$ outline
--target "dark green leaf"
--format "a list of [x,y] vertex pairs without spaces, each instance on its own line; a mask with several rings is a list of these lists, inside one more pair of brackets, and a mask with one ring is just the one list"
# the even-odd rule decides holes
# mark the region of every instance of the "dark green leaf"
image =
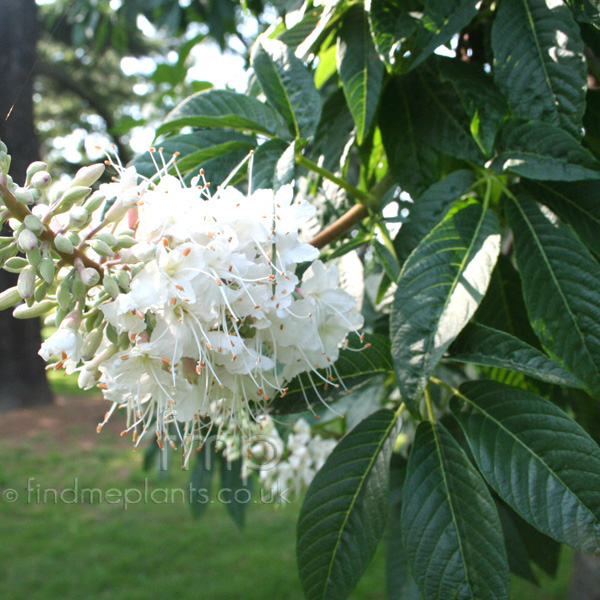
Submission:
[[472,452],[479,467],[489,483],[506,503],[510,505],[522,518],[547,535],[584,552],[600,554],[600,448],[574,420],[552,403],[530,392],[491,381],[466,382],[460,388],[460,397],[455,396],[451,402],[451,410],[465,431]]
[[290,145],[279,139],[272,139],[258,146],[254,154],[252,174],[252,189],[273,189],[275,186],[275,175],[278,162]]
[[600,257],[600,182],[594,181],[588,181],[569,183],[555,183],[551,185],[543,182],[523,181],[526,190],[537,200],[548,207],[565,221],[570,224],[580,238],[596,255]]
[[[287,384],[288,391],[285,396],[274,399],[271,414],[282,414],[302,412],[311,407],[321,405],[325,402],[331,402],[341,395],[345,394],[361,385],[377,374],[391,372],[393,368],[390,352],[390,344],[388,339],[375,334],[364,334],[364,343],[354,334],[350,334],[348,348],[343,348],[335,365],[341,381],[334,379],[328,384],[319,377],[305,373],[296,377]],[[321,375],[326,378],[330,375],[322,370]]]
[[568,6],[560,0],[549,3],[544,0],[501,0],[492,27],[492,46],[494,54],[494,76],[499,86],[505,93],[516,116],[548,122],[567,131],[575,137],[580,137],[584,112],[587,69],[583,53],[584,46],[576,23]]
[[440,423],[423,422],[418,427],[409,458],[408,469],[403,492],[402,522],[404,546],[415,578],[425,600],[509,600],[508,566],[499,517],[489,491],[481,477],[458,444]]
[[450,359],[484,366],[497,367],[520,372],[539,380],[558,385],[576,388],[584,388],[583,384],[557,363],[532,346],[509,334],[480,324],[470,323],[462,332],[448,350]]
[[308,139],[314,134],[320,118],[321,108],[321,101],[311,75],[302,62],[296,57],[291,49],[282,42],[261,37],[255,45],[252,55],[252,65],[262,88],[269,102],[283,118],[290,133],[296,138],[302,137]]
[[557,360],[595,393],[600,392],[600,267],[580,240],[565,226],[556,221],[556,217],[524,194],[520,194],[518,202],[510,201],[507,206],[507,217],[515,236],[515,248],[518,268],[522,279],[524,296],[531,323],[540,340],[551,356]]
[[475,181],[474,173],[467,170],[459,170],[451,174],[442,180],[432,185],[411,204],[406,204],[410,212],[394,240],[394,245],[398,259],[401,265],[421,241],[442,219],[452,207],[456,201],[470,188]]
[[157,130],[157,136],[186,126],[199,127],[220,127],[265,134],[274,134],[278,129],[279,119],[276,113],[268,106],[252,97],[224,90],[207,90],[191,95],[167,115],[164,122]]
[[388,491],[390,457],[397,432],[397,414],[385,408],[371,415],[345,436],[332,453],[309,487],[301,510],[298,525],[297,556],[301,580],[307,600],[342,600],[348,597],[372,558],[386,526],[389,506]]
[[400,276],[392,310],[390,325],[394,366],[402,398],[413,413],[419,413],[419,401],[429,378],[448,347],[473,315],[486,290],[499,252],[500,239],[498,220],[492,212],[483,210],[479,204],[459,201],[456,206],[421,242],[405,263]]
[[350,112],[356,125],[357,143],[361,145],[365,136],[370,130],[379,100],[383,78],[384,67],[379,58],[372,41],[366,14],[361,6],[355,5],[345,13],[337,44],[337,61],[339,74],[346,99]]
[[539,121],[523,121],[519,119],[508,119],[500,131],[497,143],[498,156],[494,159],[493,167],[505,171],[511,171],[526,178],[556,181],[571,181],[600,178],[600,165],[588,151],[583,148],[575,138],[558,127]]
[[227,460],[221,451],[221,480],[222,488],[221,497],[225,504],[227,510],[240,528],[244,526],[245,511],[252,502],[252,479],[243,475],[243,470],[244,462],[242,458],[232,461]]

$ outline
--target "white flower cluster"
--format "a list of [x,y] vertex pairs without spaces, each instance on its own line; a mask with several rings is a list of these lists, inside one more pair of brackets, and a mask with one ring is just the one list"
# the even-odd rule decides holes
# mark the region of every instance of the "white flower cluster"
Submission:
[[[362,317],[354,311],[355,299],[339,288],[337,269],[318,260],[318,250],[298,239],[299,227],[315,214],[309,202],[295,198],[292,185],[277,190],[259,190],[246,194],[225,185],[212,194],[202,172],[188,188],[181,177],[170,175],[175,159],[157,168],[157,175],[150,180],[140,177],[135,169],[110,162],[119,175],[86,200],[89,188],[64,210],[66,192],[57,202],[37,203],[30,211],[41,227],[33,233],[32,250],[51,262],[52,276],[41,282],[40,268],[20,258],[12,259],[27,294],[22,316],[36,316],[56,307],[57,330],[39,350],[45,360],[58,359],[56,367],[79,372],[80,387],[98,386],[113,404],[100,428],[118,406],[127,407],[127,427],[123,433],[131,432],[137,446],[148,430],[154,428],[159,446],[179,440],[184,447],[185,463],[196,445],[211,432],[238,431],[243,438],[248,425],[264,414],[275,396],[285,394],[286,381],[305,371],[312,378],[334,378],[339,349],[349,333],[362,327]],[[32,230],[15,218],[10,222],[19,238]],[[313,261],[300,280],[295,273],[298,264]]]
[[[270,490],[271,494],[276,497],[286,494],[297,497],[309,486],[315,475],[320,469],[337,444],[337,440],[325,439],[319,434],[313,435],[309,424],[303,419],[299,419],[294,425],[285,445],[287,456],[272,467],[259,472],[259,479],[264,487]],[[283,452],[284,445],[274,428],[271,434],[273,440],[278,440],[279,451]]]

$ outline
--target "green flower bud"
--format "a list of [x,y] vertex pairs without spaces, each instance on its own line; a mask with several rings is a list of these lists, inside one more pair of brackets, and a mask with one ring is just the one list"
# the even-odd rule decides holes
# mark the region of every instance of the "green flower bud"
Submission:
[[11,273],[20,273],[25,267],[29,265],[28,261],[20,257],[13,257],[8,259],[5,263],[3,268],[7,271]]
[[26,176],[26,185],[29,185],[34,174],[43,171],[47,170],[48,166],[47,164],[41,161],[36,161],[31,163],[27,169]]
[[55,303],[49,300],[44,300],[44,301],[36,303],[29,307],[23,304],[17,306],[13,312],[13,316],[18,319],[26,319],[43,316],[56,306]]
[[105,165],[101,163],[90,165],[82,168],[77,172],[70,186],[91,186],[101,177],[105,169]]
[[116,238],[116,242],[119,248],[126,248],[124,249],[130,248],[137,243],[136,239],[128,235],[120,235]]
[[69,288],[69,283],[67,279],[58,286],[56,294],[56,298],[61,309],[68,311],[71,306],[72,302],[72,297],[71,292]]
[[120,288],[125,292],[128,293],[130,290],[131,277],[127,271],[122,270],[118,270],[115,275]]
[[119,295],[120,289],[116,277],[106,275],[103,280],[103,286],[106,292],[115,299]]
[[39,248],[34,248],[26,253],[27,261],[32,265],[38,267],[42,259],[42,255]]
[[14,243],[0,250],[0,266],[2,266],[6,260],[12,257],[17,255],[18,251],[17,245],[18,244]]
[[54,262],[51,258],[43,258],[38,268],[40,274],[43,280],[49,284],[51,284],[54,280],[55,274],[56,272]]
[[78,273],[72,278],[70,288],[72,296],[75,300],[84,300],[87,293],[87,286],[83,283]]
[[108,244],[103,241],[99,239],[95,239],[91,241],[90,245],[95,252],[101,256],[107,257],[111,257],[115,254]]
[[92,287],[98,284],[100,280],[100,274],[93,268],[84,268],[80,274],[81,280],[86,287]]
[[25,227],[30,231],[36,234],[36,235],[40,235],[45,229],[45,227],[41,220],[33,214],[30,214],[25,217],[24,222]]
[[83,360],[89,360],[93,358],[101,343],[103,339],[103,327],[99,327],[94,329],[89,333],[85,336],[84,341],[81,352]]
[[46,327],[50,327],[54,328],[57,327],[56,318],[56,313],[51,313],[45,317],[43,321],[43,325]]
[[22,299],[17,287],[16,286],[8,289],[1,293],[0,294],[0,310],[4,310],[13,306],[21,301]]
[[45,190],[50,186],[52,182],[52,178],[50,174],[46,171],[39,171],[31,176],[30,184],[34,189],[41,190]]
[[54,244],[57,250],[63,253],[68,254],[72,254],[74,251],[74,247],[72,243],[67,236],[61,234],[57,234],[54,240]]
[[111,324],[107,324],[106,329],[106,336],[109,341],[113,344],[118,344],[119,342],[119,338],[118,334],[116,330]]
[[16,199],[20,202],[24,204],[32,204],[34,201],[34,195],[32,190],[22,188],[18,188],[13,192]]
[[36,272],[35,267],[29,265],[20,272],[17,284],[17,288],[21,297],[26,300],[33,297],[35,290]]
[[80,206],[75,206],[70,210],[69,215],[69,225],[73,228],[77,229],[81,229],[87,225],[91,219],[90,213],[84,208]]
[[95,239],[97,239],[102,241],[112,248],[112,247],[116,246],[117,242],[117,240],[115,236],[107,232],[101,232],[95,236]]
[[49,285],[44,281],[39,284],[36,288],[34,295],[34,299],[36,302],[40,302],[46,299],[47,294],[49,289]]
[[7,175],[10,168],[11,161],[11,157],[5,152],[0,152],[0,173],[4,175]]
[[61,207],[67,208],[83,201],[92,191],[90,187],[84,186],[72,186],[66,190],[62,196],[61,201]]
[[80,244],[81,240],[80,236],[75,232],[73,231],[69,231],[65,234],[68,239],[73,245],[73,246],[77,246]]
[[89,198],[85,204],[85,208],[89,211],[90,214],[97,210],[102,204],[105,200],[105,195],[99,192],[96,192]]
[[55,327],[59,327],[64,319],[68,313],[68,311],[64,310],[63,309],[59,307],[56,312],[55,319]]
[[18,237],[18,246],[21,251],[26,252],[38,247],[38,239],[36,235],[31,231],[27,229],[23,229],[20,233]]

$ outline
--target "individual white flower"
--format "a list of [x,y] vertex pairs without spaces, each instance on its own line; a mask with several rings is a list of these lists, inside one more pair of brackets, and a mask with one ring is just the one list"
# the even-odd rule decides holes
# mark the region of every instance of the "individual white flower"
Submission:
[[83,343],[83,337],[78,331],[69,327],[59,327],[47,340],[43,342],[39,351],[39,354],[46,362],[53,358],[59,358],[59,366],[64,366],[68,374],[73,373],[81,358],[81,350]]

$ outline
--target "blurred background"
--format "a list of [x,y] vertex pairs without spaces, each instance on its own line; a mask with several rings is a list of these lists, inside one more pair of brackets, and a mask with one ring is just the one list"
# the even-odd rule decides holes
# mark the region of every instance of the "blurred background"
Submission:
[[[81,394],[74,380],[52,371],[48,377],[38,352],[41,336],[39,322],[14,320],[8,311],[0,314],[0,537],[0,599],[129,599],[164,598],[221,600],[302,599],[295,558],[295,525],[300,503],[267,501],[254,489],[243,520],[232,507],[212,496],[200,509],[191,510],[185,493],[191,476],[176,465],[167,470],[157,468],[153,454],[132,451],[130,441],[119,436],[122,426],[117,415],[98,436],[95,430],[107,407],[97,394]],[[0,136],[13,156],[12,176],[21,181],[30,162],[41,157],[57,172],[69,178],[80,166],[103,159],[102,151],[114,146],[124,163],[153,144],[155,124],[184,97],[212,86],[244,91],[251,82],[246,74],[250,47],[257,34],[281,19],[291,19],[302,3],[294,0],[236,2],[227,0],[41,0],[0,0]],[[539,588],[514,576],[514,600],[565,599],[574,558],[563,548],[554,579],[539,571]],[[385,599],[385,553],[382,547],[351,598],[371,600]],[[11,275],[0,270],[0,291],[15,284]]]

